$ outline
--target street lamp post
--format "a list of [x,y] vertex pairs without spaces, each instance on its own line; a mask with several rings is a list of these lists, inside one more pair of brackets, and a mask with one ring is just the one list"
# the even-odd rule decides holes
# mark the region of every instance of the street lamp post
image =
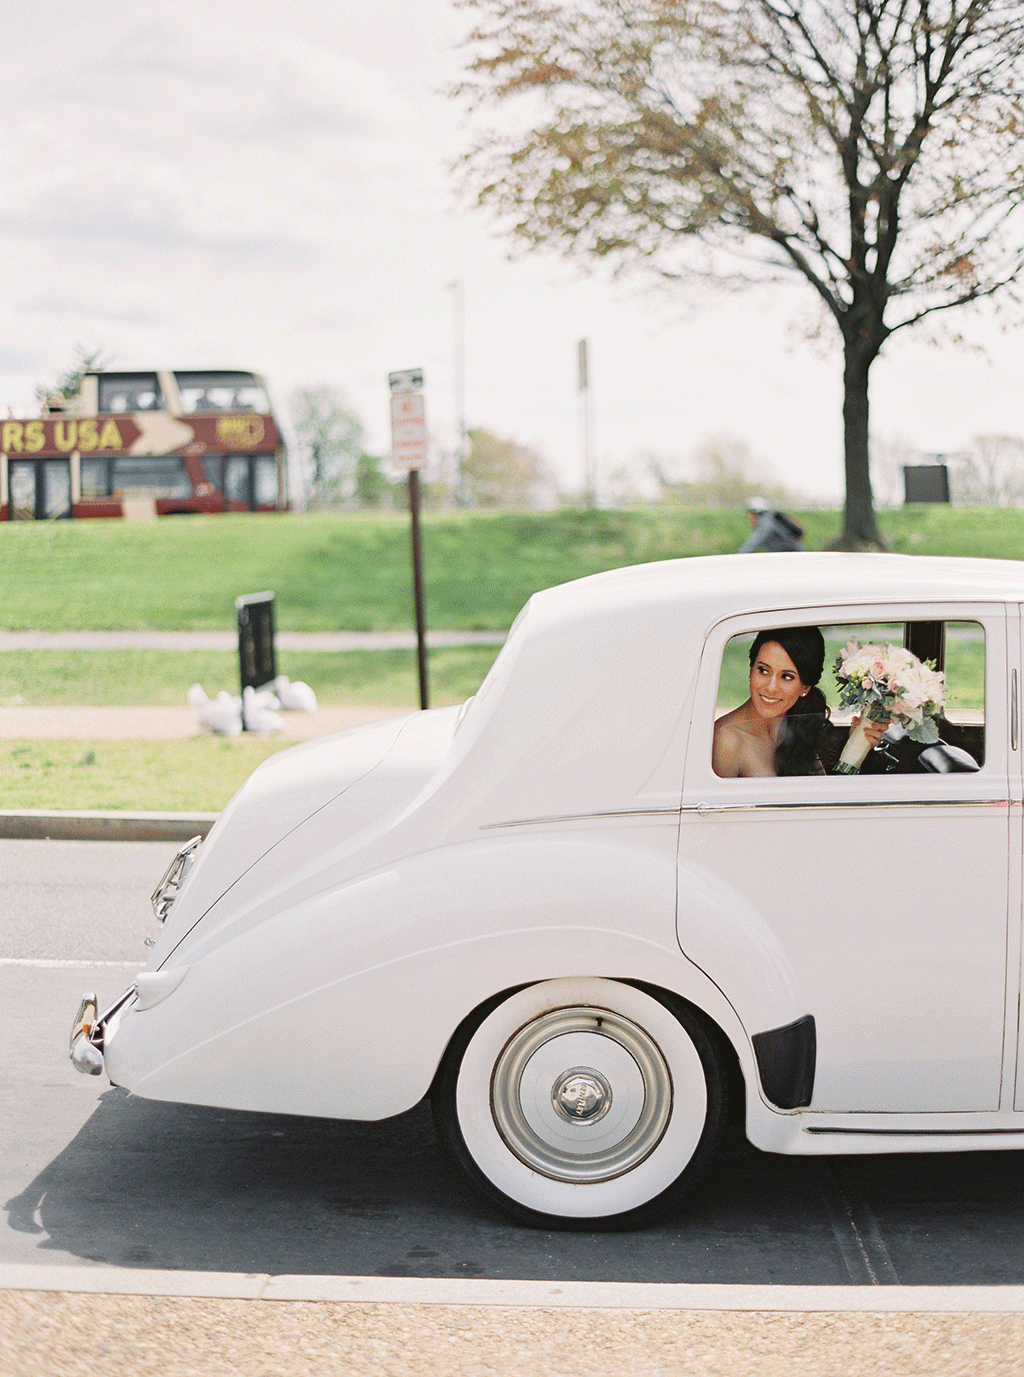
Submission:
[[464,285],[462,279],[456,279],[448,285],[453,294],[452,304],[453,320],[452,364],[453,382],[453,414],[456,436],[454,494],[456,505],[463,506],[466,500],[464,467],[466,452],[465,389],[465,304]]
[[593,423],[590,385],[588,340],[582,339],[578,342],[577,355],[578,434],[580,456],[584,479],[586,505],[593,507],[596,503],[596,478],[593,448]]

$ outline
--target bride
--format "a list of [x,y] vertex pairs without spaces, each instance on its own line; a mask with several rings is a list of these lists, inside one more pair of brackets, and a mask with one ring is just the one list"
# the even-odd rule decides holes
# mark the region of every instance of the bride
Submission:
[[[724,715],[715,723],[712,762],[715,774],[725,777],[762,777],[827,773],[820,754],[830,711],[822,689],[817,687],[824,668],[825,642],[819,627],[797,627],[761,631],[750,648],[750,696],[741,706]],[[878,746],[887,724],[853,718],[850,738],[859,733],[873,747]]]

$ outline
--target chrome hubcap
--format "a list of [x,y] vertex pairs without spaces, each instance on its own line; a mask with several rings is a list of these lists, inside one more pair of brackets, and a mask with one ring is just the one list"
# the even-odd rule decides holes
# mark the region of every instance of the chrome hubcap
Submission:
[[552,1102],[557,1112],[568,1122],[587,1125],[596,1123],[610,1110],[612,1102],[612,1090],[606,1079],[593,1068],[575,1068],[557,1079],[552,1089]]
[[509,1040],[496,1061],[491,1082],[491,1107],[494,1124],[509,1150],[530,1168],[552,1179],[574,1183],[606,1181],[634,1169],[653,1152],[667,1129],[673,1106],[672,1078],[665,1058],[652,1036],[637,1024],[610,1010],[578,1006],[553,1010],[519,1029]]

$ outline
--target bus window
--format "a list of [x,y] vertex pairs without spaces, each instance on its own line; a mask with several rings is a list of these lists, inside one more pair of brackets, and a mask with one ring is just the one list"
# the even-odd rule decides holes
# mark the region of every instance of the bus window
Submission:
[[80,460],[81,497],[87,500],[107,497],[110,493],[110,459],[103,457],[92,457],[82,456]]
[[276,460],[271,456],[254,456],[253,462],[254,472],[254,507],[269,507],[276,506],[278,499],[278,477]]
[[254,412],[269,415],[270,407],[264,390],[252,373],[220,371],[203,372],[175,372],[184,415],[206,412]]
[[205,479],[219,494],[224,492],[224,455],[203,455],[201,461]]
[[249,460],[247,456],[228,456],[225,462],[225,489],[228,501],[251,507],[249,477]]
[[276,508],[278,503],[278,474],[276,458],[271,455],[204,455],[202,459],[204,477],[217,493],[226,493],[228,501],[251,509],[262,508]]
[[183,460],[176,456],[119,456],[113,459],[112,485],[115,490],[121,491],[142,489],[154,497],[167,498],[187,498],[192,496],[192,485]]
[[100,413],[126,413],[164,409],[164,402],[156,372],[123,374],[103,373],[99,375],[98,409]]

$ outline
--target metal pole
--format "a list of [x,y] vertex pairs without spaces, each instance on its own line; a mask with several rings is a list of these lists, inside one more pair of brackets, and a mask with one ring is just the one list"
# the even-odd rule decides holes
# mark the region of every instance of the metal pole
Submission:
[[456,455],[454,493],[456,505],[461,506],[465,504],[465,490],[464,467],[466,447],[465,400],[465,320],[464,289],[462,279],[457,279],[450,284],[453,295],[453,404],[456,433]]
[[594,470],[592,426],[588,356],[588,343],[586,339],[578,341],[578,405],[579,441],[585,486],[585,503],[592,507],[596,505],[596,475]]
[[408,472],[408,491],[411,522],[414,592],[416,619],[420,705],[421,711],[428,708],[428,686],[425,632],[425,606],[422,573],[422,557],[420,527],[420,500],[418,470],[414,468]]

